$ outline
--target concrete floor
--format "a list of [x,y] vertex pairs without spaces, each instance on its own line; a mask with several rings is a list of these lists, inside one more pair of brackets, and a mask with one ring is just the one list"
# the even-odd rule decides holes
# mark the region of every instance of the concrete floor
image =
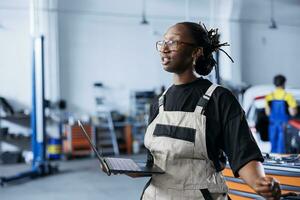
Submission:
[[[59,173],[57,174],[27,181],[17,182],[0,187],[0,200],[20,200],[18,199],[27,200],[77,200],[138,200],[142,192],[144,186],[149,178],[131,178],[125,175],[116,175],[108,176],[100,170],[98,159],[92,158],[86,158],[84,159],[79,159],[68,161],[60,161],[54,163],[59,165]],[[13,165],[0,165],[0,176],[8,176],[29,170],[30,166],[23,164],[15,164]],[[146,155],[138,155],[133,157],[134,160],[140,161],[145,160]]]

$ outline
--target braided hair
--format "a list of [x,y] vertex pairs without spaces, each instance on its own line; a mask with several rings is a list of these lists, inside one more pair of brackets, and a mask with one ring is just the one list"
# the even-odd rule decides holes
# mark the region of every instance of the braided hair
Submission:
[[182,22],[177,24],[184,25],[188,30],[192,37],[195,41],[197,46],[202,47],[203,49],[203,56],[201,56],[196,60],[195,71],[200,75],[208,75],[216,64],[216,62],[214,58],[212,53],[220,50],[221,51],[225,53],[230,59],[233,63],[234,62],[232,58],[222,49],[219,47],[225,46],[229,46],[228,42],[224,43],[220,43],[219,38],[220,38],[220,34],[218,33],[218,29],[213,29],[207,30],[204,24],[203,25],[191,22]]

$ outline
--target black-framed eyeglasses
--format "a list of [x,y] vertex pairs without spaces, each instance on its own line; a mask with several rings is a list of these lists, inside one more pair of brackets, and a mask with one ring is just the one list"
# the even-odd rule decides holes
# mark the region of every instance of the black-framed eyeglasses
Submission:
[[191,43],[173,40],[160,40],[162,41],[157,41],[156,44],[156,50],[161,52],[163,49],[165,45],[170,51],[177,51],[181,43],[182,44],[188,45],[196,47],[198,45]]

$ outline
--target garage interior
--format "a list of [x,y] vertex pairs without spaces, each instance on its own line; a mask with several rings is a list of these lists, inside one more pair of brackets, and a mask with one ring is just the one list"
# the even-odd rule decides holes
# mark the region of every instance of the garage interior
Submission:
[[[0,175],[1,179],[0,199],[7,200],[22,199],[26,200],[45,199],[63,200],[68,199],[81,199],[128,200],[139,199],[150,177],[134,178],[124,175],[114,175],[108,176],[101,170],[100,163],[78,124],[79,119],[98,151],[105,156],[131,158],[140,164],[147,160],[147,151],[144,145],[144,135],[147,127],[151,103],[172,83],[172,75],[163,70],[160,57],[155,48],[156,41],[162,39],[168,27],[182,21],[200,22],[211,28],[218,28],[221,35],[221,40],[230,43],[224,49],[234,60],[234,64],[222,53],[214,55],[217,61],[217,67],[206,78],[229,89],[240,103],[245,113],[251,131],[265,158],[265,171],[280,180],[283,193],[294,192],[300,196],[300,88],[298,51],[300,44],[300,1],[295,0],[109,0],[0,0]],[[286,152],[281,155],[272,154],[268,133],[269,122],[265,112],[265,96],[274,90],[273,77],[282,73],[287,79],[286,90],[293,95],[297,103],[298,114],[288,122],[286,130]],[[262,199],[253,190],[233,175],[229,166],[223,172],[230,190],[229,194],[232,199]]]

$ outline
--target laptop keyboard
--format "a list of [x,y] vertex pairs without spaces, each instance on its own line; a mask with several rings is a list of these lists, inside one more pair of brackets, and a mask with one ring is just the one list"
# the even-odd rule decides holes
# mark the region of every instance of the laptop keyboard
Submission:
[[117,170],[134,171],[142,171],[140,167],[132,160],[131,159],[115,158],[105,158],[105,160],[109,162],[109,164],[112,168],[113,170]]

